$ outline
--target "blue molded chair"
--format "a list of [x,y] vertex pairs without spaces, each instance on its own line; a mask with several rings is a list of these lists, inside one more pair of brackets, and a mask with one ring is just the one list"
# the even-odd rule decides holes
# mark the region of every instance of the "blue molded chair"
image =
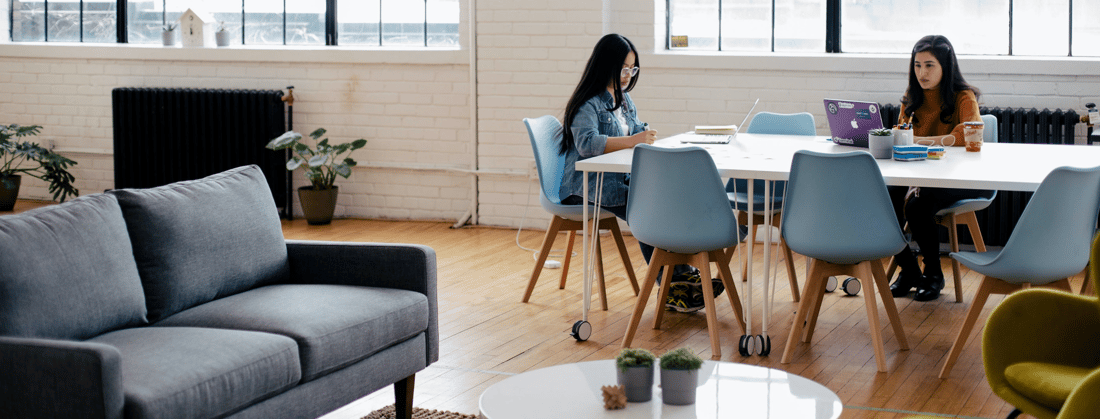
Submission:
[[[559,289],[564,289],[569,268],[576,232],[583,230],[583,205],[562,205],[559,194],[566,158],[558,152],[562,126],[553,115],[545,115],[538,118],[527,118],[523,120],[527,128],[535,157],[541,187],[540,203],[544,209],[553,215],[544,237],[543,243],[522,301],[526,303],[530,298],[542,269],[559,231],[569,231],[568,243],[563,263]],[[599,220],[597,228],[610,230],[617,246],[627,274],[635,294],[639,293],[639,286],[616,217],[612,213],[601,209],[598,213]],[[608,309],[601,246],[598,239],[595,247],[600,297],[603,311]],[[594,206],[589,205],[589,217],[597,214]]]
[[[660,268],[667,265],[687,264],[699,268],[702,278],[711,278],[710,263],[715,263],[742,333],[746,331],[739,295],[733,285],[729,264],[733,251],[725,251],[738,245],[739,228],[728,202],[715,163],[706,151],[697,147],[667,149],[641,144],[634,147],[631,177],[627,202],[627,214],[633,235],[640,241],[655,247],[642,289],[622,342],[623,349],[630,346]],[[714,358],[721,356],[712,281],[703,280],[702,285],[708,329]],[[657,304],[654,328],[659,330],[671,282],[672,269],[665,269]]]
[[[953,252],[951,257],[984,276],[960,330],[941,370],[940,378],[946,377],[957,360],[982,309],[990,294],[1007,294],[1033,286],[1049,287],[1072,292],[1067,278],[1081,272],[1088,263],[1091,237],[1095,231],[1097,215],[1100,210],[1100,166],[1087,169],[1064,167],[1055,169],[1042,182],[1028,203],[1004,247],[999,251],[975,252]],[[1043,348],[1040,332],[1034,345]]]
[[[755,134],[801,135],[810,136],[817,135],[813,115],[806,112],[791,114],[782,114],[767,112],[760,112],[753,116],[744,132]],[[746,179],[730,179],[725,186],[730,204],[738,213],[738,222],[743,225],[748,225],[749,201],[747,190],[748,184]],[[762,225],[765,221],[764,180],[755,180],[751,211],[754,225]],[[779,248],[786,260],[786,265],[793,301],[798,302],[800,297],[795,269],[791,252],[780,238]],[[776,216],[781,212],[783,205],[783,192],[787,182],[773,182],[774,188],[772,192],[773,214],[771,226],[779,227],[780,217]],[[747,264],[749,257],[742,261],[742,279],[747,280]],[[749,240],[755,240],[756,230],[749,231]]]
[[800,334],[803,342],[810,342],[820,309],[827,278],[834,275],[846,275],[872,281],[876,286],[863,293],[878,370],[886,372],[885,356],[874,289],[878,289],[901,350],[908,350],[908,345],[880,259],[898,253],[905,245],[905,238],[897,221],[886,186],[875,159],[866,150],[835,154],[799,151],[793,157],[782,222],[781,233],[790,249],[811,259],[811,266],[806,279],[803,297],[795,314],[781,363],[789,363]]
[[[997,190],[992,190],[979,197],[957,201],[951,206],[940,211],[935,214],[938,224],[944,226],[949,231],[949,241],[951,252],[959,252],[957,225],[963,224],[967,226],[973,244],[978,252],[986,252],[984,241],[975,213],[988,207],[997,196]],[[983,141],[987,143],[995,143],[999,139],[997,118],[992,115],[980,115],[984,123]],[[955,302],[962,302],[963,296],[959,264],[957,260],[952,259],[952,269],[955,294]],[[892,278],[897,267],[896,261],[892,259],[887,274],[887,278]]]

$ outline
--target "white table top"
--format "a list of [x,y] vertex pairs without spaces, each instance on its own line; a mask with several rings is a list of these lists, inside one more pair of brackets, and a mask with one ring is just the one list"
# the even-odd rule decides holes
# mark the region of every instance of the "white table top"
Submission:
[[[966,152],[963,147],[948,147],[945,159],[905,162],[883,159],[876,160],[888,185],[1033,191],[1053,169],[1061,166],[1094,167],[1100,164],[1100,147],[1039,144],[1013,144],[985,143],[980,152]],[[695,146],[707,149],[714,159],[721,177],[772,180],[788,180],[793,153],[799,150],[837,153],[867,149],[855,147],[835,145],[826,136],[804,136],[752,134],[740,133],[730,144],[714,145],[680,144],[677,135],[657,141],[655,145],[672,148]],[[576,169],[589,172],[608,172],[629,173],[634,150],[628,149],[583,160],[577,162]]]
[[613,359],[555,366],[526,372],[503,380],[484,390],[479,401],[482,419],[537,418],[690,418],[695,419],[718,418],[838,418],[844,408],[837,395],[822,385],[805,378],[778,370],[744,364],[706,360],[699,376],[702,383],[697,389],[696,404],[685,406],[664,405],[661,401],[659,370],[655,369],[655,386],[652,400],[644,403],[627,403],[626,409],[604,410],[601,386],[617,384]]

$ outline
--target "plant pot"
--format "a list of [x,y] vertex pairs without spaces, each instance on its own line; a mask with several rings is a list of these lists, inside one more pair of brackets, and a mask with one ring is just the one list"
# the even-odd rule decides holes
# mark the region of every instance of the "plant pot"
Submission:
[[[15,203],[17,199],[22,177],[18,175],[13,175],[5,178],[0,178],[0,211],[13,211]],[[2,180],[6,180],[11,182],[14,184],[12,188],[8,188]]]
[[220,47],[224,47],[229,46],[230,40],[230,33],[227,31],[219,31],[215,32],[215,36],[216,46]]
[[164,46],[174,46],[176,43],[176,31],[162,31],[162,42]]
[[892,148],[894,144],[893,134],[884,136],[876,135],[869,135],[868,139],[868,151],[877,159],[888,159],[892,157]]
[[312,186],[303,186],[298,189],[299,197],[304,216],[310,225],[323,225],[330,224],[334,213],[338,195],[338,187],[334,186],[333,188],[325,190],[314,190]]
[[696,399],[696,392],[699,370],[683,370],[661,369],[661,378],[662,398],[663,404],[674,405],[687,405],[694,404]]
[[628,367],[625,372],[616,366],[617,384],[624,386],[625,391],[628,402],[646,402],[652,400],[652,395],[654,380],[654,366],[646,366]]

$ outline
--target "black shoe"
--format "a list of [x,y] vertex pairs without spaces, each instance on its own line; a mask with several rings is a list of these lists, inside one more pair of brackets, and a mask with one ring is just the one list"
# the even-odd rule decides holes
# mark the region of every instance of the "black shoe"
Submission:
[[905,297],[909,293],[911,289],[926,282],[923,276],[924,275],[911,273],[910,271],[902,270],[895,281],[890,286],[891,293],[894,298],[898,298]]
[[925,281],[921,284],[917,286],[917,292],[913,299],[916,301],[920,301],[922,302],[936,300],[940,295],[941,290],[945,287],[945,277],[941,274],[938,275],[934,274],[932,275],[925,275]]

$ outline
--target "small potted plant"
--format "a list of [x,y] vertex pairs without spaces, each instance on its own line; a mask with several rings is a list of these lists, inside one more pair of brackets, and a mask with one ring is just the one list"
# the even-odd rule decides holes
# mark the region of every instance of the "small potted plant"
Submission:
[[868,151],[877,159],[889,159],[892,155],[892,148],[894,143],[892,130],[885,128],[874,129],[869,131],[868,142]]
[[660,357],[660,368],[662,395],[663,404],[676,405],[689,405],[695,403],[698,374],[704,360],[690,349],[684,347],[669,351]]
[[646,402],[652,399],[652,392],[654,381],[654,367],[656,360],[656,356],[648,350],[635,348],[624,348],[619,353],[616,359],[617,374],[617,382],[624,387],[628,402]]
[[230,34],[227,29],[224,21],[219,21],[219,26],[215,34],[215,39],[217,47],[224,47],[229,45],[230,39]]
[[80,192],[73,186],[74,176],[66,170],[77,163],[33,142],[16,140],[20,138],[37,135],[42,127],[37,125],[25,126],[13,125],[0,125],[0,211],[13,211],[21,183],[21,174],[40,179],[49,183],[48,189],[53,195],[53,199],[62,202],[70,196],[77,196]]
[[174,46],[176,42],[176,30],[177,25],[174,21],[163,26],[162,38],[162,42],[164,46]]
[[351,175],[351,168],[357,165],[356,161],[348,157],[341,159],[341,155],[361,148],[368,142],[363,138],[348,143],[330,144],[327,138],[322,139],[326,132],[325,128],[319,128],[308,135],[316,143],[316,147],[311,147],[303,142],[303,136],[299,133],[290,130],[269,142],[265,147],[274,150],[291,149],[293,156],[286,164],[286,169],[292,171],[304,165],[306,178],[310,181],[311,185],[298,188],[300,203],[307,222],[312,225],[329,224],[333,217],[338,194],[338,187],[334,185],[337,175],[347,178]]

